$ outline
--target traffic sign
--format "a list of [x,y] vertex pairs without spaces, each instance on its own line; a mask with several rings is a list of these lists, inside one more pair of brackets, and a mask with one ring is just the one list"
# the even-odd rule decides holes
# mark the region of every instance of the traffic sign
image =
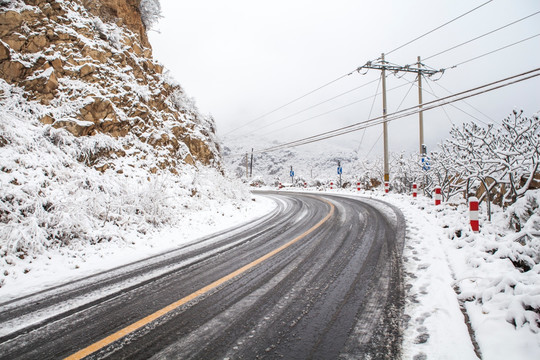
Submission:
[[295,174],[293,170],[290,171],[290,176],[293,177],[294,177],[294,173]]
[[422,166],[422,168],[425,172],[426,171],[430,170],[430,161],[429,157],[422,157],[422,162],[421,160]]
[[340,175],[342,174],[343,170],[341,166],[338,166],[337,170],[337,174]]

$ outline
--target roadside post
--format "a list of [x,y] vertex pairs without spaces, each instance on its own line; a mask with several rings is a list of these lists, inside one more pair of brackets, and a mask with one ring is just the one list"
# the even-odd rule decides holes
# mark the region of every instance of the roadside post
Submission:
[[477,197],[470,197],[469,200],[470,223],[471,228],[475,234],[479,232],[479,202]]
[[412,197],[415,198],[417,197],[417,185],[418,184],[414,183],[412,185]]
[[436,186],[438,187],[435,187],[435,196],[434,194],[435,205],[441,205],[442,197],[441,191],[441,187],[440,186]]
[[292,185],[294,186],[294,174],[295,174],[293,170],[293,167],[291,166],[290,174],[291,180]]

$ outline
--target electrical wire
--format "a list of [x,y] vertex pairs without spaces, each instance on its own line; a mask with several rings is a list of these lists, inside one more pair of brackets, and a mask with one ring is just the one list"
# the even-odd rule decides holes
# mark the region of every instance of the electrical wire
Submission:
[[457,20],[478,9],[484,6],[493,1],[494,0],[490,0],[474,8],[443,24],[421,35],[390,51],[385,53],[385,55],[388,55],[414,42],[428,35]]
[[540,76],[540,67],[536,69],[502,79],[480,86],[445,97],[415,106],[389,114],[386,117],[382,116],[366,120],[344,127],[325,132],[268,148],[256,151],[256,153],[275,151],[280,149],[294,147],[324,140],[356,131],[369,127],[375,126],[384,122],[394,121],[401,118],[416,114],[421,111],[426,111],[482,94]]
[[540,11],[538,11],[534,13],[517,20],[507,24],[503,26],[488,32],[469,40],[454,46],[442,51],[435,54],[427,57],[423,59],[425,61],[450,51],[467,44],[477,40],[491,34],[515,24],[531,17],[540,13]]
[[[447,119],[450,123],[451,125],[455,125],[454,124],[447,112],[444,106],[441,107],[441,108],[445,114],[445,115]],[[429,87],[431,91],[430,93],[428,90],[428,94],[429,93],[436,98],[438,98],[438,97],[433,89],[431,85],[427,80],[426,82]],[[480,121],[480,120],[473,116],[469,114],[467,115],[471,116]],[[461,110],[460,109],[456,107],[459,110]],[[452,105],[453,106],[455,107],[456,106]],[[421,75],[420,73],[419,76]]]
[[[381,84],[382,80],[382,76],[380,76],[376,90],[375,96],[374,96],[368,116],[368,118],[371,118],[371,116],[374,106],[377,95],[379,91],[379,88]],[[365,135],[367,129],[364,129],[357,151],[357,152],[359,151],[364,139]]]
[[379,136],[370,149],[366,156],[366,158],[368,158],[372,151],[378,143],[383,134],[383,131],[381,131]]
[[[481,123],[485,125],[489,125],[489,124],[475,116],[469,113],[453,104],[449,105],[460,111]],[[424,91],[433,96],[437,99],[439,99],[439,98],[435,93],[435,92],[431,86],[430,82],[426,81],[427,86],[428,85],[431,90],[431,92],[425,89],[423,89]],[[497,122],[492,119],[488,116],[477,109],[474,109],[477,111],[481,113],[489,119],[492,123],[496,123],[497,125]],[[448,115],[444,107],[442,107],[442,109],[445,113],[450,123],[453,125],[452,121]],[[413,81],[410,81],[406,79],[403,79],[408,82],[413,86],[416,86],[418,89],[418,85]],[[474,108],[473,106],[464,101],[463,102],[470,106]],[[447,90],[448,94],[452,94],[451,92]]]
[[379,80],[377,79],[374,80],[354,88],[330,98],[316,104],[303,109],[296,112],[292,114],[274,121],[257,129],[242,135],[243,136],[249,135],[276,124],[282,121],[290,118],[321,105],[336,99],[340,97],[362,88],[375,82]]
[[[463,100],[463,103],[467,105],[471,108],[476,111],[482,115],[492,123],[499,125],[501,123],[497,121],[492,118],[483,112],[479,109],[475,107],[467,101]],[[460,108],[455,105],[451,105],[451,106],[460,111],[471,117],[484,124],[485,125],[489,125],[489,124],[466,111],[461,108]],[[447,92],[448,93],[450,94],[453,93],[438,83],[434,83],[437,85]],[[428,83],[428,84],[433,93],[432,95],[436,96],[434,93],[434,91],[429,82]]]
[[448,67],[442,70],[452,69],[464,64],[478,59],[494,53],[503,50],[512,46],[516,45],[534,38],[540,36],[540,33],[537,34],[518,41],[499,48],[475,57],[469,59],[461,62],[450,67]]
[[[278,132],[282,131],[289,128],[306,122],[322,116],[327,115],[334,112],[342,109],[359,103],[370,99],[375,97],[381,93],[377,93],[377,94],[358,100],[339,107],[333,109],[328,111],[302,120],[281,128],[272,131],[265,134],[263,135],[269,135]],[[403,87],[408,84],[404,84],[397,86],[387,90],[387,92]]]
[[315,89],[308,92],[303,95],[292,100],[260,116],[249,121],[238,127],[231,130],[222,136],[225,136],[238,130],[252,123],[278,111],[312,94],[334,83],[354,73],[354,69],[352,72],[348,73],[337,78]]

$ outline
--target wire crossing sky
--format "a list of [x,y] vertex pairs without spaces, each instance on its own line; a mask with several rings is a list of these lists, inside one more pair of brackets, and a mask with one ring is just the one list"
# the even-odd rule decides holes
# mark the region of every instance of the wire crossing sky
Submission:
[[[385,52],[385,59],[394,64],[416,66],[416,57],[421,56],[424,66],[434,69],[446,69],[443,76],[425,80],[455,93],[535,68],[540,57],[540,23],[537,18],[540,6],[537,0],[477,0],[467,2],[415,0],[365,3],[352,0],[338,0],[331,2],[316,0],[275,1],[268,3],[239,0],[224,2],[213,0],[187,1],[161,0],[164,17],[150,36],[155,58],[163,63],[173,76],[195,100],[203,112],[212,114],[225,147],[229,141],[244,144],[248,148],[287,142],[350,125],[367,118],[371,110],[373,118],[382,114],[382,106],[377,87],[380,72],[375,70],[356,72],[350,71]],[[538,94],[540,81],[536,78],[468,99],[470,106],[465,113],[460,103],[431,110],[425,117],[425,138],[429,149],[448,136],[451,124],[489,118],[499,121],[515,108],[523,109],[528,116],[540,109]],[[411,115],[389,124],[390,151],[415,151],[417,147],[417,115]],[[418,104],[417,92],[402,84],[416,80],[414,74],[388,74],[387,87],[396,89],[388,93],[388,112],[395,112],[399,105],[404,108]],[[359,153],[367,154],[381,130],[374,126],[360,133],[353,133],[327,141],[334,146],[351,149],[359,148]],[[424,102],[435,100],[425,83]],[[372,156],[380,155],[381,149],[374,147]]]

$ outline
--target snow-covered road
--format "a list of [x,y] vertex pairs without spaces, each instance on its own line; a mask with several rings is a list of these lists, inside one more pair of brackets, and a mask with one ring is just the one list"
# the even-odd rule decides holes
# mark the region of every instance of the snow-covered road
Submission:
[[[533,310],[539,307],[539,265],[526,269],[516,268],[511,260],[516,252],[523,257],[535,250],[534,226],[527,225],[533,240],[514,242],[515,236],[508,232],[506,215],[496,211],[492,222],[488,222],[485,211],[480,214],[482,229],[481,234],[473,234],[468,227],[467,208],[463,205],[450,205],[434,206],[431,199],[420,197],[414,201],[410,196],[372,192],[333,191],[327,192],[308,190],[313,195],[331,195],[357,199],[383,213],[386,221],[395,226],[399,222],[392,207],[380,203],[387,202],[400,209],[405,219],[406,237],[402,255],[405,303],[404,316],[393,319],[403,328],[402,358],[415,360],[436,359],[473,359],[494,360],[514,358],[527,360],[540,358],[539,315]],[[99,286],[90,292],[81,292],[70,300],[56,306],[44,301],[52,292],[46,292],[34,298],[43,303],[41,308],[13,320],[5,318],[0,333],[7,340],[11,334],[34,324],[46,323],[50,318],[106,297],[112,300],[117,294],[175,270],[213,256],[211,251],[203,254],[195,252],[211,243],[219,244],[219,238],[209,238],[205,241],[196,240],[202,234],[227,228],[233,222],[237,224],[273,214],[280,207],[285,207],[286,202],[268,200],[257,196],[251,207],[240,212],[223,211],[225,221],[216,225],[216,208],[206,214],[196,213],[189,221],[192,226],[181,229],[169,229],[166,236],[157,241],[149,238],[147,243],[134,243],[128,247],[119,247],[115,244],[99,244],[76,249],[70,254],[68,250],[52,251],[40,258],[17,259],[10,266],[10,274],[0,291],[3,316],[25,302],[12,300],[39,290],[49,289],[66,282],[73,282],[65,288],[74,294],[79,284],[97,284],[92,279],[99,279]],[[366,214],[361,211],[341,223],[341,227],[350,222],[366,222]],[[314,288],[304,285],[293,286],[294,294]],[[153,254],[158,254],[153,258],[127,267],[122,265],[141,260]],[[298,212],[296,219],[310,218],[305,208]],[[239,302],[243,304],[257,298],[261,290]],[[246,339],[230,346],[234,350],[243,349]],[[354,332],[358,339],[367,335],[356,326]],[[63,291],[52,289],[56,299],[61,299]],[[162,268],[155,266],[167,258],[170,264]],[[207,321],[229,321],[218,316],[212,316]],[[212,253],[218,255],[223,248],[216,245]],[[262,318],[262,323],[268,325],[274,317]],[[175,254],[188,254],[181,259],[174,258]],[[119,266],[116,273],[106,271]],[[376,304],[372,304],[372,311],[378,311]],[[24,312],[24,307],[19,307],[19,316]],[[342,205],[333,201],[339,211]],[[175,253],[169,253],[174,248],[180,249]],[[95,278],[91,275],[103,272]],[[354,358],[362,358],[358,352]],[[226,246],[235,246],[233,241]],[[247,227],[257,227],[253,223]],[[160,256],[165,251],[168,255]]]
[[278,204],[276,209],[257,221],[183,247],[175,251],[49,290],[39,294],[3,304],[0,319],[3,336],[0,340],[0,358],[41,357],[49,358],[64,357],[82,349],[99,357],[162,358],[255,358],[259,356],[284,356],[288,358],[358,358],[397,357],[401,346],[400,317],[403,305],[403,292],[400,256],[403,248],[404,228],[401,212],[373,199],[367,202],[344,197],[297,194],[269,194]]

